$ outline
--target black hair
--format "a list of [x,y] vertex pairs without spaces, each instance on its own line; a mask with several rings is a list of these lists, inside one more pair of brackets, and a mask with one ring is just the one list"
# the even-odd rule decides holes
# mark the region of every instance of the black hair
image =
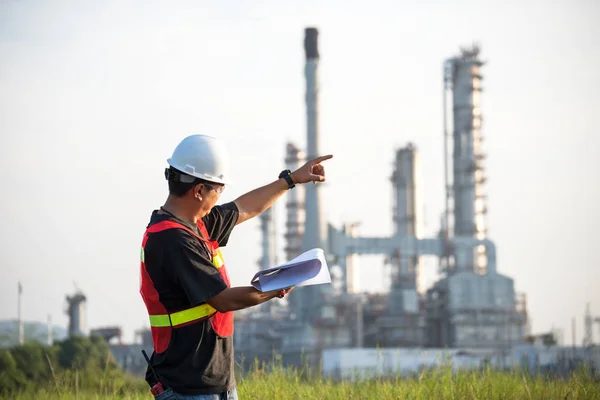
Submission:
[[205,184],[209,183],[208,181],[198,178],[192,176],[178,170],[172,167],[165,170],[165,176],[168,181],[169,194],[170,194],[176,197],[182,197],[197,185],[205,183]]

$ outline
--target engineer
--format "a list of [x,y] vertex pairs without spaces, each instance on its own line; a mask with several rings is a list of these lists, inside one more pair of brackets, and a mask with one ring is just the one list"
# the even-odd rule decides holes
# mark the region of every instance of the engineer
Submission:
[[156,399],[237,399],[233,349],[234,311],[258,305],[274,298],[283,298],[292,288],[280,291],[260,292],[251,286],[231,287],[228,273],[220,248],[227,244],[233,227],[264,212],[282,195],[297,184],[325,182],[325,171],[321,163],[333,155],[325,155],[311,160],[295,171],[285,170],[271,183],[253,190],[228,203],[215,205],[230,179],[228,151],[221,140],[205,135],[191,135],[181,141],[167,161],[169,166],[165,171],[169,193],[164,205],[152,213],[142,241],[140,293],[149,314],[154,350],[150,357],[146,378]]

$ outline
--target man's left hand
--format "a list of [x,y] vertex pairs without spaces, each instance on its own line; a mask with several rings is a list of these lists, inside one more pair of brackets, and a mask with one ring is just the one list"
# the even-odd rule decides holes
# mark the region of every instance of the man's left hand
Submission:
[[317,182],[325,182],[325,170],[321,163],[326,160],[331,159],[334,155],[326,155],[318,157],[307,162],[301,167],[295,171],[291,174],[293,181],[298,184],[310,182],[316,183]]

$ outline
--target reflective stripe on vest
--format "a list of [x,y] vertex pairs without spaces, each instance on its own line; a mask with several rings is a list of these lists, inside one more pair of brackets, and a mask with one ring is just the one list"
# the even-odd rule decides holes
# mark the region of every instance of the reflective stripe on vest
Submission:
[[150,315],[150,325],[153,327],[167,327],[171,326],[175,327],[208,317],[216,313],[216,309],[206,303],[195,307],[170,314],[156,315]]
[[222,267],[224,264],[224,260],[220,249],[218,250],[217,250],[212,259],[212,262],[214,266],[218,269]]

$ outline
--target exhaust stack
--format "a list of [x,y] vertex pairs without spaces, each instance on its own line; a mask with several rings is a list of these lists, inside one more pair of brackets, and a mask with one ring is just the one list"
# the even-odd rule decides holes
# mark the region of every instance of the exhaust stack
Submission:
[[[317,28],[305,28],[305,34],[304,45],[306,57],[305,67],[306,89],[307,143],[307,153],[306,155],[307,161],[320,155],[319,150],[318,107],[318,68],[319,56],[317,43],[318,33]],[[320,185],[309,184],[305,186],[305,202],[306,218],[302,249],[305,251],[317,247],[323,248],[325,241],[325,233],[319,196]]]
[[[305,65],[306,95],[307,146],[306,157],[309,160],[319,156],[318,97],[318,65],[319,61],[318,42],[318,30],[314,28],[305,28],[304,48],[306,57]],[[325,226],[323,222],[319,193],[321,184],[304,184],[305,194],[305,224],[302,242],[302,252],[315,248],[321,248],[327,251],[327,243]],[[298,319],[302,321],[308,322],[319,316],[321,311],[320,303],[323,289],[319,285],[305,287],[293,301]]]

